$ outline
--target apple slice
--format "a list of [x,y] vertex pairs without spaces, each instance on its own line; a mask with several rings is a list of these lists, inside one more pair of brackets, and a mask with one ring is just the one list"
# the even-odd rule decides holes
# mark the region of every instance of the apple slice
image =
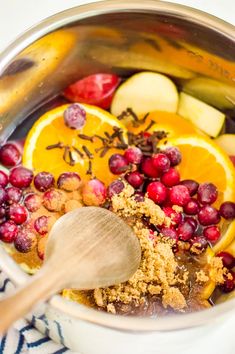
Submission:
[[234,156],[235,154],[235,134],[225,134],[221,135],[215,140],[218,145],[230,156]]
[[114,96],[111,107],[111,113],[116,116],[120,115],[124,111],[128,108],[130,108],[138,115],[153,111],[165,111],[175,113],[178,105],[178,92],[174,83],[167,77],[161,74],[150,72],[141,72],[132,76],[121,85],[118,88]]
[[188,119],[198,128],[208,135],[212,137],[217,137],[219,134],[224,124],[225,120],[225,114],[203,102],[185,93],[181,92],[179,98],[179,105],[177,113],[183,117]]

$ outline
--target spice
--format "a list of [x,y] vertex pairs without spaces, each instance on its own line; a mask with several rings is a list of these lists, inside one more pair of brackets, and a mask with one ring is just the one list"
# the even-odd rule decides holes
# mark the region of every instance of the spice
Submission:
[[64,146],[64,144],[60,142],[58,142],[58,143],[47,146],[46,149],[49,150],[57,148],[62,149]]
[[91,159],[93,158],[93,155],[86,146],[83,145],[82,148],[88,158]]
[[78,137],[84,140],[90,141],[93,142],[94,138],[95,137],[91,137],[87,135],[83,134],[78,134]]

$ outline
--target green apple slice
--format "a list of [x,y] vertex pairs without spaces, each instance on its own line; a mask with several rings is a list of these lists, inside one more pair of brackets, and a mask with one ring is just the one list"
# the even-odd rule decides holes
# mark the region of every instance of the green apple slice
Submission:
[[124,111],[128,108],[131,108],[138,115],[153,111],[165,111],[175,113],[178,105],[178,92],[174,83],[167,77],[161,74],[150,72],[141,72],[132,76],[121,85],[118,88],[114,96],[111,107],[111,113],[116,116],[120,115]]
[[225,114],[221,112],[213,107],[185,93],[181,92],[179,98],[178,114],[183,117],[190,120],[195,126],[205,133],[211,137],[217,137],[221,131],[225,121]]
[[235,154],[235,134],[222,134],[224,135],[220,135],[216,140],[216,143],[230,156],[234,156]]

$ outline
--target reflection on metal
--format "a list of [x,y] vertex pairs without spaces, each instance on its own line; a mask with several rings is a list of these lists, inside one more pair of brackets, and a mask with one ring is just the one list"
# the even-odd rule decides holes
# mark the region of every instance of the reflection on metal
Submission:
[[[114,72],[125,77],[134,72],[144,70],[156,71],[167,74],[174,79],[177,85],[187,92],[221,109],[234,109],[235,93],[235,37],[230,26],[222,23],[218,23],[227,31],[216,31],[212,28],[211,23],[217,24],[216,20],[204,17],[204,22],[200,20],[202,14],[181,8],[181,17],[178,9],[175,5],[166,4],[150,1],[140,2],[134,1],[129,4],[121,1],[109,1],[104,4],[94,4],[87,7],[75,8],[57,16],[58,25],[56,29],[35,41],[16,56],[9,63],[0,73],[0,118],[2,129],[2,139],[12,131],[16,125],[26,117],[35,109],[50,98],[56,96],[65,86],[79,78],[95,72]],[[89,10],[85,17],[82,10],[87,8],[94,10],[89,17]],[[59,28],[60,18],[63,23],[63,29]],[[231,38],[226,34],[230,30]]]

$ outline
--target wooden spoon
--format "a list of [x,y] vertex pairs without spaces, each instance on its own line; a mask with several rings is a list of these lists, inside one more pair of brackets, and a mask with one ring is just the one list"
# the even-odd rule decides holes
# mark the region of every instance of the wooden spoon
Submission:
[[14,294],[0,302],[0,333],[4,333],[12,323],[29,312],[36,303],[41,300],[47,300],[54,294],[59,292],[64,288],[91,289],[113,285],[126,281],[135,273],[139,265],[141,257],[141,253],[139,241],[129,226],[115,214],[105,209],[96,207],[82,207],[66,214],[57,220],[52,229],[49,235],[45,253],[45,260],[42,267],[23,288],[16,290]]

